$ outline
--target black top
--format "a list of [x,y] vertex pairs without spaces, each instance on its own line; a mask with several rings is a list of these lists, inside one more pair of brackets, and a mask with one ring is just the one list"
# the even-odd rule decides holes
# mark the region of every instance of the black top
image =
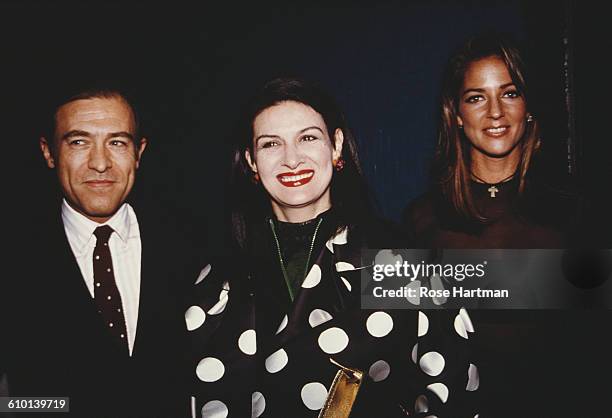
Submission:
[[[581,331],[567,333],[569,329],[580,330],[584,323],[598,322],[592,318],[575,319],[580,312],[517,309],[509,310],[481,309],[470,312],[479,333],[473,348],[484,385],[481,394],[483,401],[482,414],[494,416],[517,416],[525,413],[524,406],[528,404],[531,408],[527,415],[548,415],[559,405],[559,410],[574,402],[558,402],[559,394],[579,391],[589,397],[594,384],[585,390],[575,383],[593,378],[578,377],[582,371],[564,379],[571,389],[565,389],[565,384],[558,383],[558,371],[567,369],[565,360],[578,350],[578,335]],[[404,226],[409,234],[418,241],[418,247],[451,248],[563,248],[577,242],[580,202],[575,193],[559,190],[543,184],[528,184],[524,195],[518,199],[518,178],[497,186],[496,198],[490,197],[489,185],[475,182],[471,183],[475,204],[489,220],[484,223],[467,220],[458,216],[439,190],[433,189],[413,202],[404,213]],[[515,401],[515,395],[524,400],[520,406]],[[568,344],[576,344],[570,349]],[[576,369],[584,367],[581,363]]]
[[487,183],[470,182],[476,206],[486,218],[484,222],[468,220],[459,216],[439,190],[432,190],[414,201],[405,211],[403,219],[404,229],[418,247],[455,248],[563,248],[572,229],[575,219],[575,199],[571,196],[543,186],[530,188],[520,200],[518,196],[518,178],[497,186],[496,197],[492,197]]
[[298,223],[284,222],[277,219],[272,219],[271,227],[274,226],[272,232],[278,241],[276,250],[281,253],[286,275],[285,279],[291,301],[297,293],[312,261],[312,251],[314,247],[313,239],[320,228],[329,211],[326,211],[315,218],[307,221]]
[[[361,273],[367,266],[363,264],[362,253],[363,249],[395,247],[394,232],[386,229],[387,223],[376,220],[337,232],[336,213],[330,212],[325,214],[317,232],[306,278],[301,280],[293,302],[289,298],[270,224],[270,218],[261,220],[252,230],[249,252],[236,254],[227,264],[212,265],[208,276],[196,285],[187,321],[190,326],[195,409],[207,417],[222,412],[227,418],[248,416],[277,417],[317,417],[339,367],[330,358],[343,365],[364,370],[365,378],[350,417],[395,417],[435,415],[439,417],[475,417],[474,405],[477,394],[477,371],[467,346],[469,337],[463,327],[474,331],[468,316],[457,312],[421,313],[411,309],[379,310],[361,309]],[[290,260],[305,249],[299,245],[312,243],[311,225],[281,225],[280,241],[294,250],[281,250]],[[296,230],[302,237],[290,237],[290,230]],[[432,371],[428,368],[431,363],[436,370]]]

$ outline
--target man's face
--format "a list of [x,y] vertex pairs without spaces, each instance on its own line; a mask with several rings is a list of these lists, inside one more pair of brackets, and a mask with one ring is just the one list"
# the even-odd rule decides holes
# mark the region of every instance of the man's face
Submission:
[[60,184],[66,199],[73,208],[91,220],[101,223],[107,221],[123,203],[132,189],[140,158],[146,146],[146,139],[142,138],[136,146],[134,115],[130,107],[120,96],[107,98],[95,98],[72,101],[61,106],[56,112],[55,147],[55,153],[51,152],[50,145],[45,138],[41,138],[41,149],[49,167],[56,168]]

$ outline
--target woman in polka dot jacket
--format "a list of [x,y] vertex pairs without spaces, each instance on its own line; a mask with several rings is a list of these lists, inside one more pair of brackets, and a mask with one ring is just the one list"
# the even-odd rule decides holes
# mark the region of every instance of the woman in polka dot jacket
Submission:
[[472,404],[478,385],[478,369],[468,361],[467,336],[474,330],[466,310],[440,315],[412,310],[360,310],[360,249],[399,246],[388,225],[373,216],[357,160],[356,145],[334,100],[314,85],[299,79],[276,79],[265,85],[247,108],[246,125],[234,159],[233,229],[240,255],[232,260],[205,266],[195,283],[194,299],[185,316],[192,338],[193,381],[192,414],[197,417],[316,417],[323,406],[334,377],[340,365],[364,371],[365,377],[350,417],[476,417]]

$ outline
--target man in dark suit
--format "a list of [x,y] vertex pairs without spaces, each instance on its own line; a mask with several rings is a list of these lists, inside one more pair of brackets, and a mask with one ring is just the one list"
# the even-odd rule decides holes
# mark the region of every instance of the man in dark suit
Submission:
[[125,95],[114,89],[96,89],[82,92],[61,101],[55,109],[52,131],[40,139],[40,148],[48,167],[56,170],[63,197],[60,211],[39,210],[38,219],[28,221],[13,244],[19,269],[16,276],[4,276],[3,316],[9,320],[2,336],[3,363],[8,377],[10,396],[70,396],[71,416],[96,417],[184,417],[189,409],[182,358],[186,357],[183,296],[185,279],[196,277],[189,267],[188,248],[182,244],[182,238],[152,214],[151,208],[135,207],[126,202],[148,141],[138,133],[138,117]]

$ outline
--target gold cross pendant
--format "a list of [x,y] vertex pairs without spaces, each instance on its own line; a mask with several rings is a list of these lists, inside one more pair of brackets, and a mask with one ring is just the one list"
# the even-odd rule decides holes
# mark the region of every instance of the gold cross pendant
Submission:
[[490,194],[491,199],[496,197],[496,193],[500,192],[499,191],[495,185],[490,186],[487,190]]

